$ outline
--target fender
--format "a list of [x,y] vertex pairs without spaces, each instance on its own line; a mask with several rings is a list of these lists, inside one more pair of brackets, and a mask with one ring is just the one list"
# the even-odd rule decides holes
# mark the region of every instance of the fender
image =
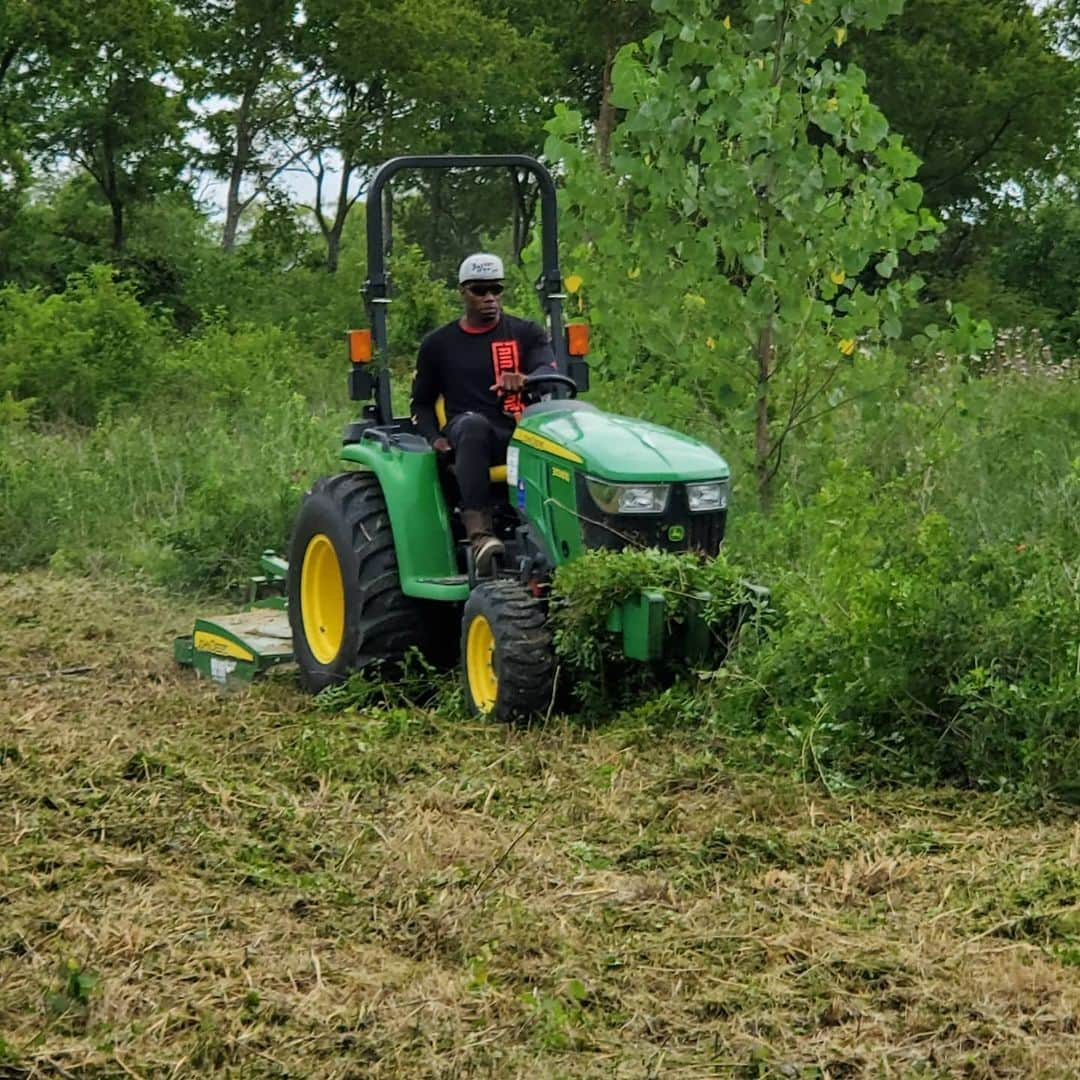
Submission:
[[450,519],[437,474],[436,455],[422,440],[401,436],[399,442],[382,432],[371,432],[357,442],[346,445],[341,452],[342,460],[372,471],[378,477],[386,502],[393,534],[402,591],[408,596],[441,601],[464,601],[470,592],[467,577],[459,572],[453,547]]

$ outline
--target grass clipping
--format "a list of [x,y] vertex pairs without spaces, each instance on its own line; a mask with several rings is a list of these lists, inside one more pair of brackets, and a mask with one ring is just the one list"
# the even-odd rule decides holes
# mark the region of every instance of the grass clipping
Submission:
[[1001,795],[910,788],[833,797],[767,769],[735,770],[716,735],[693,726],[671,731],[636,716],[592,727],[559,717],[525,731],[406,707],[323,713],[285,671],[230,694],[172,664],[167,641],[191,622],[195,609],[129,583],[91,582],[43,573],[0,578],[0,987],[0,1078],[47,1077],[526,1077],[622,1078],[964,1076],[970,1080],[1075,1075],[1080,1007],[1080,827],[1073,812],[1033,812]]

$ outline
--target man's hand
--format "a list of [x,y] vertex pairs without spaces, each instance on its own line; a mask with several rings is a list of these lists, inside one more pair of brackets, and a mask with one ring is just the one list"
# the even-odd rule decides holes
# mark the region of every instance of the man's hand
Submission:
[[437,453],[444,454],[450,453],[452,449],[450,441],[444,436],[439,436],[433,441],[432,446]]
[[511,371],[505,371],[500,374],[497,380],[489,389],[493,391],[505,393],[517,393],[521,391],[525,384],[525,375],[519,372]]

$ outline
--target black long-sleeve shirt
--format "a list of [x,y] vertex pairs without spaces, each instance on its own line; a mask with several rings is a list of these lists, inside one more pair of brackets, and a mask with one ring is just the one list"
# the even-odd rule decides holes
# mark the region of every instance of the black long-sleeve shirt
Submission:
[[529,375],[545,365],[554,368],[554,356],[549,337],[542,327],[534,322],[503,313],[494,327],[481,330],[466,329],[460,321],[451,322],[427,335],[420,346],[412,393],[412,412],[419,432],[431,442],[438,436],[440,427],[435,414],[435,402],[441,394],[444,398],[447,421],[464,412],[477,412],[502,425],[510,424],[520,412],[520,395],[500,395],[490,389],[501,372],[512,369]]

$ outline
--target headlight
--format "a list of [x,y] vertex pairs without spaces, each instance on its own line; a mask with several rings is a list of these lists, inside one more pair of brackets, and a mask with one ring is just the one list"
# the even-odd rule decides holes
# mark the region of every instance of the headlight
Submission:
[[710,481],[710,482],[687,484],[687,494],[690,512],[712,511],[723,510],[727,508],[729,485],[727,480]]
[[662,514],[666,508],[670,491],[670,484],[619,484],[588,477],[586,483],[590,495],[599,508],[609,514]]

